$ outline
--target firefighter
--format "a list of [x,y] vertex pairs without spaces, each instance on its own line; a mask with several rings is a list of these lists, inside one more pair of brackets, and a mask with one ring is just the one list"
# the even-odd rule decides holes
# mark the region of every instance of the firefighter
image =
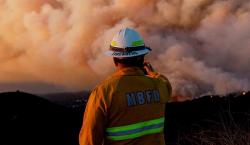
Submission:
[[152,50],[144,45],[145,44],[139,33],[134,30],[129,28],[126,28],[119,31],[114,37],[111,43],[109,51],[106,54],[113,57],[114,63],[117,69],[113,74],[100,84],[92,91],[87,104],[84,115],[82,128],[80,132],[79,139],[80,145],[164,145],[164,117],[165,105],[170,99],[172,88],[167,78],[153,70],[152,66],[148,63],[144,63],[144,56]]

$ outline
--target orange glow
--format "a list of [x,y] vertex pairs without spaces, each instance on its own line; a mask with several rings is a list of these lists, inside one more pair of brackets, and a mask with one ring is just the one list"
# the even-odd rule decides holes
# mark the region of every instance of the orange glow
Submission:
[[[147,45],[153,49],[152,54],[146,57],[158,70],[168,77],[173,86],[174,94],[182,94],[179,96],[197,96],[211,91],[215,93],[223,93],[241,90],[250,90],[249,48],[250,37],[248,37],[250,32],[250,10],[248,9],[250,2],[246,1],[242,2],[231,1],[191,0],[170,0],[166,1],[152,0],[139,0],[131,2],[130,0],[109,0],[105,1],[99,0],[76,0],[72,1],[62,0],[18,0],[0,0],[0,83],[9,82],[43,82],[51,84],[63,86],[68,89],[75,90],[90,89],[114,70],[112,59],[104,55],[114,34],[120,29],[126,27],[131,27],[137,29],[143,36]],[[181,99],[187,97],[176,97]]]

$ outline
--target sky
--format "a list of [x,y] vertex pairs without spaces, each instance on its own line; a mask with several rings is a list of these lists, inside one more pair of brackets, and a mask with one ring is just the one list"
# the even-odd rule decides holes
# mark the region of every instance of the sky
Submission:
[[174,95],[184,99],[188,99],[205,94],[223,94],[236,91],[250,90],[250,69],[249,65],[250,45],[250,2],[246,0],[138,0],[132,2],[129,0],[10,0],[0,0],[0,92],[20,89],[33,93],[39,93],[69,91],[90,90],[115,70],[112,59],[103,54],[109,48],[110,42],[115,33],[126,27],[133,28],[140,32],[146,43],[153,51],[147,57],[147,61],[152,63],[156,70],[168,77],[173,87]]

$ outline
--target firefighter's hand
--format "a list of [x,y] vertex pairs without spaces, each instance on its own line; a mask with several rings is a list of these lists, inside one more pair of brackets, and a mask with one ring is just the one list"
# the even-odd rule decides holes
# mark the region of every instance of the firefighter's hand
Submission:
[[149,62],[144,62],[144,69],[146,70],[147,74],[150,74],[155,72],[155,70]]

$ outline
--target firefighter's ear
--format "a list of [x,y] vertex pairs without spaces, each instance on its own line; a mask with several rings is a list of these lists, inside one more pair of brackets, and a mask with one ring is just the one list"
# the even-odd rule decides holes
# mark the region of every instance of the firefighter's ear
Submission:
[[118,61],[117,63],[116,58],[113,58],[114,63],[117,68],[118,65]]

